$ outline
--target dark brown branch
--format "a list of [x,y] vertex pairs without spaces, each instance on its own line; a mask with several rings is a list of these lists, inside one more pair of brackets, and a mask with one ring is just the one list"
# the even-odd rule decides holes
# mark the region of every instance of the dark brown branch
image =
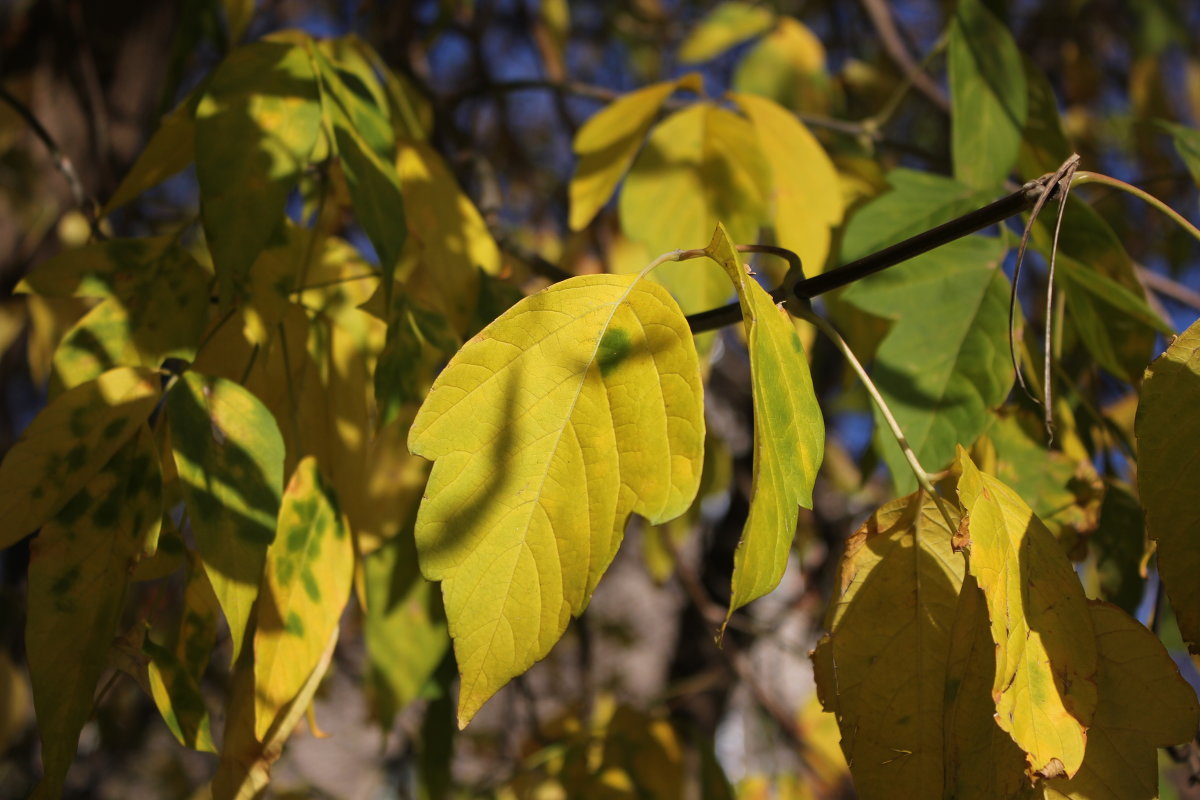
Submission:
[[46,148],[58,170],[66,179],[76,206],[90,214],[89,200],[72,162],[59,147],[56,141],[27,106],[0,85],[0,99],[12,108],[26,123]]

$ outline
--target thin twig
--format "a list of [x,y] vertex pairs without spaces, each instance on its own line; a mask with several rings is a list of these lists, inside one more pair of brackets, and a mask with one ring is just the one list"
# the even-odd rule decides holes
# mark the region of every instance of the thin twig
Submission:
[[1165,276],[1139,265],[1134,268],[1138,278],[1149,288],[1153,291],[1196,309],[1200,311],[1200,293],[1181,284]]
[[846,342],[832,325],[822,317],[807,309],[801,308],[799,315],[816,326],[826,335],[842,354],[858,377],[879,411],[890,431],[896,440],[921,488],[932,497],[949,530],[954,531],[957,527],[952,518],[941,497],[936,491],[928,474],[921,465],[889,407],[867,372]]
[[61,150],[56,141],[27,106],[19,100],[6,89],[0,85],[0,99],[12,108],[26,123],[47,149],[56,168],[64,177],[67,182],[76,206],[88,216],[90,220],[94,220],[95,201],[86,194],[81,181],[70,158]]
[[1099,184],[1126,192],[1144,201],[1167,216],[1200,242],[1200,229],[1161,200],[1138,187],[1107,175],[1085,171],[1080,171],[1075,173],[1072,185]]
[[888,55],[903,71],[907,79],[939,108],[944,111],[950,111],[950,101],[945,93],[932,78],[921,69],[904,44],[885,0],[860,0]]

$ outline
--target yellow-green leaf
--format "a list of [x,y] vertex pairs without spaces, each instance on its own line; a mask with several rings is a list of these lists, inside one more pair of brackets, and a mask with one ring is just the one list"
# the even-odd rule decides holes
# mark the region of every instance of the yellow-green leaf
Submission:
[[459,721],[464,725],[493,693],[544,656],[561,635],[571,614],[581,612],[616,551],[631,511],[657,524],[685,512],[696,493],[701,471],[704,424],[698,359],[684,316],[663,288],[635,276],[594,275],[570,279],[520,301],[468,343],[439,376],[413,424],[408,444],[413,452],[436,461],[415,526],[422,571],[429,580],[439,580],[461,675]]
[[723,225],[718,225],[706,252],[723,267],[739,294],[749,352],[754,412],[754,458],[749,515],[734,557],[733,588],[729,613],[774,589],[781,580],[795,533],[799,506],[812,508],[812,490],[824,450],[824,421],[814,393],[805,350],[787,312],[776,306],[764,289],[748,275]]
[[228,37],[231,42],[236,43],[242,39],[248,26],[254,15],[257,2],[253,0],[222,0],[221,4],[224,11]]
[[629,168],[646,134],[666,99],[680,88],[700,89],[700,76],[692,74],[678,80],[654,84],[625,95],[598,112],[581,127],[574,140],[574,151],[580,159],[569,186],[570,202],[570,226],[572,230],[583,230],[608,200],[622,177]]
[[41,791],[55,797],[75,753],[80,730],[90,716],[96,685],[107,664],[108,648],[117,631],[129,577],[148,539],[156,538],[162,515],[162,480],[151,431],[143,424],[139,433],[113,456],[42,529],[31,545],[26,646],[42,748],[45,776]]
[[818,141],[794,115],[769,99],[732,93],[730,97],[751,121],[769,168],[773,183],[770,202],[776,244],[800,255],[807,277],[822,273],[830,248],[831,230],[842,222],[844,210],[840,181],[834,165]]
[[267,552],[265,578],[258,602],[254,640],[255,698],[255,733],[262,741],[281,709],[295,698],[320,659],[331,633],[336,629],[350,592],[354,563],[354,550],[349,528],[333,490],[318,471],[316,459],[309,456],[300,461],[283,495],[276,538]]
[[1027,754],[1032,773],[1044,776],[1075,775],[1083,760],[1086,734],[1096,708],[1097,653],[1091,618],[1081,584],[1057,542],[1020,497],[995,478],[979,471],[960,447],[957,464],[962,473],[957,490],[969,516],[970,570],[985,595],[997,662],[993,685],[997,722]]
[[1158,568],[1184,639],[1193,653],[1200,653],[1200,510],[1195,501],[1195,488],[1200,482],[1200,462],[1196,457],[1200,441],[1200,329],[1200,320],[1186,329],[1146,371],[1135,426],[1138,454],[1138,486],[1142,504],[1146,511],[1147,534],[1157,542]]
[[147,638],[142,646],[148,659],[147,674],[153,700],[167,726],[180,744],[195,750],[213,753],[217,752],[211,736],[211,722],[204,698],[199,688],[196,678],[171,650]]
[[999,187],[1015,165],[1027,116],[1028,100],[1021,53],[1007,28],[978,0],[958,0],[950,30],[947,55],[952,106],[952,153],[955,177],[974,188],[991,189]]
[[251,265],[283,220],[287,196],[298,180],[318,139],[321,117],[317,80],[306,47],[278,41],[260,41],[235,49],[216,69],[197,108],[195,131],[196,170],[201,192],[201,210],[206,238],[220,282],[221,296],[226,303],[240,292]]
[[283,479],[284,444],[273,415],[255,396],[233,381],[188,371],[168,393],[166,405],[174,458],[182,485],[192,533],[207,574],[230,628],[235,662],[240,651],[261,580],[266,550],[274,539]]
[[1089,605],[1100,655],[1098,678],[1099,701],[1087,739],[1087,748],[1081,770],[1071,779],[1049,780],[1045,797],[1079,800],[1156,800],[1158,796],[1158,765],[1155,748],[1181,744],[1195,738],[1200,714],[1195,690],[1187,683],[1157,637],[1118,607],[1096,601]]
[[101,212],[101,216],[106,216],[125,205],[144,192],[160,184],[168,178],[180,172],[192,162],[195,154],[194,138],[195,132],[194,114],[200,97],[200,93],[193,93],[162,119],[159,125]]
[[8,452],[0,466],[0,520],[4,521],[0,535],[0,549],[10,546],[59,512],[97,473],[136,432],[157,405],[160,396],[159,377],[150,369],[123,367],[115,369],[58,396],[38,415]]
[[826,53],[820,39],[803,23],[790,17],[780,17],[773,30],[765,36],[740,60],[733,77],[733,88],[740,93],[747,93],[769,98],[789,109],[823,113],[829,113],[834,85],[825,69]]
[[[966,564],[951,548],[951,534],[932,499],[915,494],[890,502],[874,513],[848,541],[839,572],[839,585],[830,604],[829,633],[821,640],[814,658],[834,668],[818,671],[818,685],[826,708],[835,711],[842,734],[842,745],[858,794],[864,798],[942,798],[946,770],[943,761],[949,739],[943,729],[954,693],[948,690],[952,630]],[[992,727],[989,712],[978,720]]]
[[[718,222],[724,223],[735,242],[757,242],[757,232],[765,217],[765,200],[771,184],[769,166],[764,159],[754,130],[749,122],[731,111],[703,102],[673,114],[655,128],[629,174],[618,200],[622,228],[628,237],[643,245],[651,256],[682,248],[701,248],[707,245]],[[653,275],[669,288],[687,314],[706,310],[724,302],[729,296],[728,280],[708,261],[701,259],[662,265]]]
[[678,55],[679,60],[686,64],[704,62],[719,55],[735,45],[768,31],[775,22],[775,14],[768,7],[732,0],[728,0],[719,4],[702,19],[682,43]]

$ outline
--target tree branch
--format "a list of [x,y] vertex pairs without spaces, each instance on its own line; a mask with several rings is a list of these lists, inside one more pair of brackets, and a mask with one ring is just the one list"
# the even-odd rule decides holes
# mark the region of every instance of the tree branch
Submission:
[[26,123],[48,151],[55,166],[67,181],[75,204],[92,218],[91,209],[88,197],[71,160],[60,148],[55,140],[28,107],[2,86],[0,86],[0,99],[12,108]]
[[924,72],[909,52],[902,39],[889,10],[887,0],[860,0],[888,55],[903,71],[907,80],[943,111],[950,111],[950,102],[944,91],[928,74]]

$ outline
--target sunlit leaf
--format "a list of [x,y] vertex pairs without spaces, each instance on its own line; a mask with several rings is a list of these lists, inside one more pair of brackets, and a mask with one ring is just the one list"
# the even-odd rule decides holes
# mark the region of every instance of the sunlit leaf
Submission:
[[996,670],[992,688],[998,723],[1028,755],[1031,771],[1044,777],[1075,776],[1083,760],[1086,732],[1095,712],[1097,659],[1095,638],[1083,590],[1070,564],[1052,536],[1019,496],[997,479],[979,471],[961,448],[957,464],[962,473],[957,489],[969,517],[969,569],[985,595],[994,643]]
[[354,558],[354,551],[349,529],[332,489],[319,473],[316,462],[311,456],[300,461],[284,493],[279,514],[279,527],[274,543],[267,549],[265,577],[258,601],[254,639],[255,699],[255,736],[263,740],[281,708],[294,699],[321,658],[331,632],[336,629],[350,592]]
[[[865,797],[941,798],[946,769],[942,761],[947,739],[943,720],[948,716],[950,639],[965,569],[963,558],[951,551],[951,532],[930,498],[912,495],[890,502],[870,517],[848,541],[829,615],[830,633],[823,638],[813,659],[825,660],[835,672],[818,671],[818,684],[826,708],[836,713],[842,734],[842,746],[860,796]],[[990,725],[990,713],[980,719]]]
[[998,188],[1015,165],[1027,115],[1028,101],[1021,53],[1008,30],[979,0],[960,0],[956,5],[947,48],[950,90],[952,101],[952,153],[955,176],[965,184],[983,190]]
[[130,574],[148,539],[156,537],[162,514],[162,488],[158,459],[149,429],[144,427],[104,465],[44,527],[31,546],[28,611],[25,640],[42,748],[45,775],[42,791],[57,797],[68,767],[74,756],[80,730],[90,715],[96,685],[107,664],[108,647],[116,634]]
[[241,648],[263,571],[266,550],[274,539],[283,479],[284,445],[274,418],[258,399],[235,382],[190,371],[181,377],[169,393],[166,404],[175,462],[180,476],[191,529],[201,559],[230,628],[235,662]]
[[1200,480],[1200,461],[1195,457],[1200,444],[1200,416],[1195,412],[1200,406],[1200,324],[1199,320],[1186,329],[1146,371],[1135,424],[1138,452],[1137,481],[1141,502],[1146,511],[1146,532],[1157,542],[1158,568],[1184,639],[1193,653],[1200,653],[1200,537],[1200,507],[1194,501],[1194,488]]
[[801,258],[807,277],[820,273],[829,254],[831,230],[841,223],[844,209],[837,171],[818,141],[791,113],[769,100],[749,95],[731,94],[731,98],[750,119],[769,167],[772,183],[770,202],[776,244],[797,253]]
[[1196,692],[1180,675],[1179,671],[1158,638],[1133,618],[1114,606],[1097,602],[1089,605],[1099,653],[1098,689],[1100,693],[1095,715],[1087,736],[1087,748],[1082,767],[1072,779],[1049,780],[1045,797],[1083,800],[1155,800],[1158,796],[1158,768],[1156,748],[1184,743],[1195,737],[1200,716]]
[[631,511],[657,524],[685,512],[699,484],[704,427],[698,362],[690,333],[677,305],[661,287],[633,276],[596,275],[570,279],[519,302],[460,350],[436,381],[414,423],[408,443],[413,452],[436,461],[418,517],[416,535],[424,576],[440,582],[462,680],[459,720],[464,725],[497,689],[545,655],[562,634],[571,613],[580,613],[615,552]]
[[[644,246],[651,257],[676,249],[706,247],[718,222],[723,222],[736,242],[758,242],[757,232],[765,217],[766,195],[770,187],[770,167],[764,159],[753,126],[742,117],[711,104],[702,102],[675,113],[655,127],[627,177],[619,199],[621,226],[626,235]],[[703,259],[667,264],[655,271],[655,277],[669,288],[687,314],[713,308],[729,298],[728,280],[709,262]]]
[[742,59],[734,73],[733,86],[736,91],[766,97],[790,109],[824,113],[829,110],[832,83],[825,69],[826,53],[820,39],[801,22],[790,17],[779,17],[773,30],[761,39]]
[[217,751],[212,739],[209,713],[195,677],[172,651],[147,638],[143,645],[148,658],[147,671],[153,699],[164,721],[179,743],[194,750],[213,753]]
[[350,38],[319,40],[314,47],[326,102],[337,105],[337,112],[332,115],[335,124],[348,124],[376,154],[388,161],[394,157],[396,136],[388,116],[388,104],[386,95],[371,66]]
[[699,75],[692,74],[678,80],[653,84],[623,96],[591,117],[580,129],[574,140],[574,151],[580,159],[570,183],[570,226],[572,230],[583,230],[609,199],[621,178],[628,170],[660,108],[671,94],[684,87],[697,92],[701,86]]
[[157,405],[160,395],[158,376],[149,369],[124,367],[109,371],[95,379],[59,395],[34,420],[7,453],[0,467],[0,518],[5,521],[0,535],[0,549],[8,547],[60,512],[134,434]]
[[235,49],[214,71],[207,89],[198,106],[195,127],[196,168],[201,192],[201,210],[206,238],[220,282],[221,297],[226,303],[239,293],[251,265],[282,222],[288,195],[298,180],[317,141],[321,117],[317,80],[306,48],[279,41],[259,41]]
[[768,31],[775,22],[775,14],[767,7],[734,0],[726,0],[715,7],[695,26],[680,46],[678,57],[682,63],[689,64],[702,62],[714,58],[737,44]]
[[[1008,282],[1000,266],[1006,248],[1001,240],[976,236],[958,240],[892,269],[853,284],[841,295],[845,301],[874,315],[896,320],[877,351],[872,375],[922,466],[932,470],[941,469],[953,459],[956,444],[971,444],[990,422],[990,409],[1003,402],[1013,381],[1007,344]],[[916,483],[900,449],[883,424],[877,425],[876,442],[890,470],[898,492],[914,491]]]
[[729,613],[774,589],[782,578],[796,529],[799,506],[812,508],[812,490],[823,455],[825,434],[823,418],[813,388],[806,354],[788,313],[776,305],[758,283],[750,278],[723,226],[718,226],[706,252],[722,266],[737,290],[740,299],[749,353],[754,411],[754,462],[749,515],[735,554]]

